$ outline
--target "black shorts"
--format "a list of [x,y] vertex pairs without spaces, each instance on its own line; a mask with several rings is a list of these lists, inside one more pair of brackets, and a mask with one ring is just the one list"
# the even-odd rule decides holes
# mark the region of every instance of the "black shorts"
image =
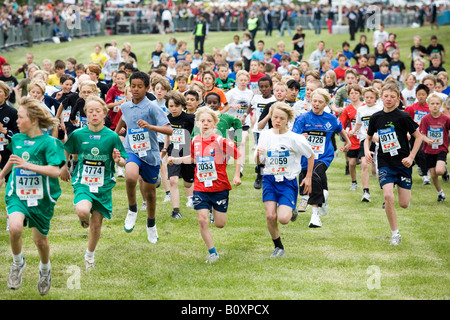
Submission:
[[173,177],[171,176],[176,176],[183,179],[185,182],[192,183],[194,182],[195,172],[195,164],[172,164],[174,165],[169,165],[167,166],[168,170],[168,178]]
[[244,125],[242,128],[243,131],[248,131],[250,127],[249,125]]
[[347,151],[346,157],[347,156],[349,158],[358,158],[359,149],[355,149],[351,150]]
[[[362,140],[361,142],[360,140],[360,148],[358,150],[358,159],[365,157],[364,146],[364,141],[366,140]],[[375,143],[372,142],[369,149],[370,151],[375,152],[376,147]]]
[[437,154],[425,154],[426,156],[426,161],[427,167],[428,169],[433,168],[437,167],[436,166],[437,161],[444,161],[446,164],[447,154],[445,151],[443,151]]

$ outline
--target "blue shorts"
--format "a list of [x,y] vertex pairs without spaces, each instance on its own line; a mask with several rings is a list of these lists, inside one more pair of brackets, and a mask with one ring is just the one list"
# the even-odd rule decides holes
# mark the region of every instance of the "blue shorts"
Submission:
[[197,210],[206,209],[211,210],[212,207],[214,210],[225,213],[227,212],[229,196],[229,190],[226,190],[218,192],[207,192],[193,191],[193,199],[194,209]]
[[408,168],[403,166],[402,166],[392,168],[390,167],[382,167],[378,168],[379,180],[381,189],[385,184],[392,183],[396,184],[400,187],[404,189],[411,190],[412,184],[412,167]]
[[148,183],[152,184],[156,184],[158,179],[160,169],[160,165],[154,166],[150,165],[147,163],[143,161],[134,153],[128,153],[128,158],[126,159],[126,163],[132,162],[137,164],[139,167],[139,173],[143,180]]
[[263,175],[263,189],[262,196],[263,202],[270,201],[274,201],[278,203],[278,205],[285,205],[290,207],[295,210],[297,202],[298,194],[298,186],[297,179],[290,180],[286,179],[280,182],[275,182],[275,176],[271,175]]

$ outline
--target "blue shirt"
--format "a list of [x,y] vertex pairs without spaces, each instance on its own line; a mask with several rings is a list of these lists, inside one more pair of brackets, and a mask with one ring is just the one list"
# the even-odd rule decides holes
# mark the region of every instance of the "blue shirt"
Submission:
[[[130,146],[129,135],[129,129],[138,129],[137,120],[145,120],[149,125],[162,126],[169,124],[169,120],[163,110],[154,102],[145,97],[140,103],[136,105],[131,101],[125,103],[121,105],[122,119],[125,123],[127,128],[127,133],[124,142],[124,146],[127,153],[134,153]],[[150,139],[151,150],[147,150],[146,156],[139,158],[153,167],[161,164],[160,152],[157,137],[157,132],[148,129],[149,141]]]
[[391,75],[390,74],[389,71],[387,74],[383,74],[380,72],[375,72],[374,75],[374,79],[379,79],[383,81],[387,78],[387,76]]
[[251,59],[253,60],[254,59],[258,59],[256,60],[263,61],[264,59],[264,51],[260,51],[256,50],[257,51],[254,51]]
[[[318,155],[315,160],[315,162],[323,162],[328,168],[334,158],[334,149],[332,143],[331,136],[335,133],[339,133],[343,128],[341,122],[332,114],[325,112],[321,115],[314,114],[312,110],[308,112],[301,114],[296,118],[293,126],[292,131],[299,134],[308,133],[308,142],[310,142],[310,135],[312,138],[312,133],[314,132],[323,134],[325,138],[323,153]],[[306,169],[308,165],[306,157],[302,157],[301,163],[302,169]]]
[[349,63],[352,58],[356,60],[357,60],[356,57],[356,56],[353,52],[349,51],[344,51],[343,49],[343,54],[346,56],[348,61],[349,61]]

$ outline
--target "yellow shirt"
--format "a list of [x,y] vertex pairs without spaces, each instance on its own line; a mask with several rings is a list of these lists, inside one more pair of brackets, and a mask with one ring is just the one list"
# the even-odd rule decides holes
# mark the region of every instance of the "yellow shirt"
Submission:
[[94,53],[93,52],[90,56],[91,62],[95,64],[96,63],[101,65],[102,68],[105,64],[107,60],[107,58],[104,54],[100,53],[98,55]]
[[60,78],[57,77],[57,74],[53,74],[49,76],[47,84],[50,86],[60,86]]

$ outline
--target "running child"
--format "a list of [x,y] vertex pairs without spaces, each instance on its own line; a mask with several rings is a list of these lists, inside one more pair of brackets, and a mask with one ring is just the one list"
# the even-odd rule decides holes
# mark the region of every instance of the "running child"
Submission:
[[200,231],[203,240],[209,252],[208,260],[211,264],[219,259],[219,255],[215,247],[209,224],[209,213],[212,208],[215,226],[222,229],[226,223],[226,215],[228,207],[229,193],[231,186],[229,182],[226,169],[227,165],[227,157],[230,156],[235,159],[235,167],[233,181],[233,186],[238,186],[241,184],[240,173],[240,162],[241,156],[234,142],[214,133],[214,131],[219,121],[219,113],[208,107],[202,107],[196,113],[196,124],[200,129],[200,134],[194,137],[191,143],[191,152],[190,156],[179,158],[169,157],[168,161],[169,165],[185,163],[195,163],[194,200],[194,208],[197,212]]
[[17,124],[20,132],[12,136],[11,141],[7,148],[12,153],[5,167],[0,173],[0,187],[7,174],[12,173],[6,186],[5,197],[6,207],[9,219],[9,235],[12,253],[13,261],[7,281],[8,287],[12,289],[18,289],[22,283],[22,275],[26,265],[25,259],[22,252],[22,241],[23,227],[28,224],[29,228],[33,228],[33,240],[36,245],[40,259],[39,270],[38,292],[43,296],[49,292],[51,285],[51,274],[50,251],[48,235],[55,205],[61,193],[58,178],[60,174],[60,168],[64,165],[65,161],[62,143],[58,140],[43,133],[43,129],[58,125],[57,121],[51,116],[40,102],[31,98],[23,98],[19,106]]
[[[128,156],[118,135],[103,124],[108,112],[107,104],[97,96],[89,96],[86,100],[85,109],[88,125],[72,133],[64,146],[67,164],[70,154],[77,154],[78,162],[73,171],[72,184],[74,191],[74,203],[76,212],[83,228],[89,228],[88,246],[84,256],[86,269],[90,268],[95,266],[95,251],[100,237],[103,218],[111,219],[113,206],[112,195],[112,189],[116,183],[114,176],[116,164],[122,167],[125,166],[125,160]],[[61,176],[64,181],[69,181],[70,176],[67,165],[62,168]]]
[[438,178],[441,175],[444,182],[449,182],[449,174],[447,170],[446,161],[448,152],[448,148],[450,124],[450,117],[444,114],[440,110],[443,102],[442,97],[436,94],[432,94],[427,98],[430,113],[422,118],[419,128],[423,138],[423,150],[426,156],[427,166],[429,170],[433,184],[435,187],[438,194],[437,202],[441,202],[445,201],[445,195]]
[[[360,160],[361,170],[361,179],[363,190],[363,195],[361,199],[362,202],[371,202],[369,186],[369,182],[370,174],[369,170],[370,166],[364,155],[364,140],[366,139],[369,121],[371,116],[382,109],[376,103],[379,98],[379,91],[371,86],[363,90],[364,105],[357,109],[356,116],[356,123],[353,128],[349,132],[349,137],[352,138],[355,134],[360,142],[357,158]],[[370,151],[375,152],[376,145],[373,141],[370,147]]]
[[[328,188],[326,171],[334,158],[334,148],[330,137],[335,133],[339,133],[344,140],[345,145],[341,149],[342,152],[346,152],[350,149],[351,143],[346,132],[343,128],[341,122],[332,114],[323,111],[329,103],[331,98],[327,90],[322,88],[317,88],[311,95],[312,110],[296,118],[292,131],[305,136],[314,153],[315,159],[313,171],[311,192],[308,199],[308,204],[312,205],[312,213],[309,228],[317,228],[323,226],[319,216],[328,214]],[[302,170],[299,176],[299,181],[303,181],[306,176],[308,167],[307,159],[304,156],[301,161]],[[299,188],[299,194],[304,194],[303,188]]]
[[164,111],[146,97],[146,93],[150,87],[150,81],[149,77],[146,73],[137,71],[132,74],[129,79],[132,96],[132,100],[123,104],[121,108],[122,112],[122,117],[115,130],[117,134],[126,125],[127,131],[124,143],[125,149],[129,156],[125,167],[126,177],[126,186],[129,209],[124,224],[124,229],[127,233],[133,231],[137,217],[136,186],[140,175],[143,179],[142,188],[142,192],[147,205],[147,238],[149,242],[155,243],[159,240],[155,221],[156,209],[156,185],[161,163],[161,157],[157,137],[157,133],[172,135],[173,131],[171,126]]
[[311,186],[312,172],[314,164],[314,154],[305,137],[294,133],[289,128],[289,123],[294,120],[294,111],[287,103],[277,102],[272,105],[269,112],[272,125],[272,129],[263,131],[260,136],[257,149],[255,153],[255,160],[257,164],[265,163],[263,174],[263,192],[262,196],[266,214],[267,226],[275,248],[270,257],[281,257],[285,255],[284,247],[282,243],[278,227],[278,221],[285,226],[290,221],[295,221],[298,215],[296,208],[298,193],[297,175],[300,173],[301,167],[299,166],[302,156],[308,158],[308,164],[306,176],[301,182],[304,194],[309,194],[311,190]]
[[[167,109],[170,111],[168,118],[174,133],[170,136],[166,135],[164,146],[161,152],[161,158],[164,158],[166,155],[170,157],[182,157],[190,154],[190,146],[191,136],[195,123],[195,118],[194,114],[189,114],[183,111],[187,103],[185,98],[181,93],[174,91],[170,91],[165,97]],[[170,184],[170,196],[172,204],[172,218],[179,219],[183,217],[180,211],[180,193],[178,187],[179,178],[183,178],[183,183],[188,201],[185,207],[192,207],[194,172],[196,167],[192,164],[176,164],[167,166],[168,172],[168,177]]]
[[356,135],[349,134],[350,131],[355,127],[356,121],[356,116],[358,109],[364,105],[361,100],[362,92],[362,88],[357,84],[353,84],[347,87],[347,91],[351,102],[343,111],[338,120],[342,123],[342,127],[348,132],[351,145],[350,149],[347,153],[347,157],[349,161],[349,169],[351,180],[351,184],[350,191],[356,191],[357,189],[356,167],[357,163],[358,154],[360,146],[360,141]]
[[[410,205],[412,181],[412,166],[417,152],[421,146],[422,138],[419,132],[417,123],[415,123],[409,114],[398,109],[400,97],[400,90],[396,84],[390,83],[383,86],[381,90],[381,98],[383,102],[383,110],[372,115],[370,119],[366,138],[364,141],[365,156],[368,163],[372,163],[374,154],[370,149],[370,145],[373,140],[374,135],[377,134],[379,139],[380,149],[377,155],[379,182],[383,192],[385,204],[385,210],[392,234],[390,241],[391,245],[399,245],[401,241],[397,220],[397,215],[395,207],[394,187],[396,183],[398,187],[398,198],[399,204],[402,208],[406,208]],[[415,142],[411,151],[408,142],[408,133],[415,138]]]
[[[427,103],[427,99],[430,92],[428,87],[423,84],[419,84],[416,88],[416,94],[417,102],[411,105],[405,109],[405,112],[409,113],[414,121],[419,126],[423,117],[429,113],[429,108]],[[430,184],[426,157],[421,147],[416,154],[415,161],[418,166],[418,170],[419,174],[422,178],[423,184],[426,185]],[[411,149],[414,144],[414,139],[412,136],[409,142]]]

